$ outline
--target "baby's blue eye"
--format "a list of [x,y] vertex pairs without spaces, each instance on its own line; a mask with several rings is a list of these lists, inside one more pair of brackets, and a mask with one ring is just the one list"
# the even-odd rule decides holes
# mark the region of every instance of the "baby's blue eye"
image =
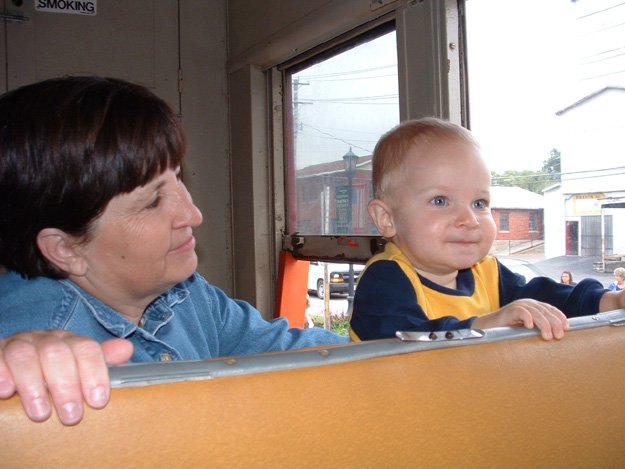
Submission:
[[473,203],[473,207],[477,209],[484,209],[488,207],[488,203],[485,200],[481,199],[479,200],[478,200]]
[[438,196],[431,199],[430,203],[437,206],[444,206],[448,205],[448,203],[447,199],[443,196]]

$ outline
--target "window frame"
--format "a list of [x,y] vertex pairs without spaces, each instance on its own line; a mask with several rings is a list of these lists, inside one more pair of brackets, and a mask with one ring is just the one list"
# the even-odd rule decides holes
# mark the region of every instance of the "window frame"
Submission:
[[[386,243],[380,235],[305,235],[297,232],[289,207],[296,195],[288,183],[289,179],[288,171],[294,170],[289,163],[289,156],[292,152],[292,145],[288,137],[292,128],[292,96],[288,73],[300,70],[341,51],[357,42],[370,39],[370,34],[385,34],[379,31],[388,32],[388,24],[394,24],[397,38],[400,121],[427,116],[437,116],[468,127],[468,102],[464,9],[464,0],[433,0],[402,5],[389,15],[339,37],[334,41],[318,47],[315,54],[309,52],[274,68],[273,77],[280,73],[282,80],[282,106],[272,106],[272,120],[275,125],[282,120],[281,133],[283,140],[283,168],[284,196],[283,200],[273,199],[276,203],[275,212],[285,214],[282,219],[276,218],[275,232],[281,234],[280,249],[291,252],[296,259],[319,260],[364,263]],[[276,89],[272,89],[272,102],[275,103]]]
[[[510,231],[509,227],[510,217],[510,212],[508,211],[499,211],[499,232],[504,233],[509,233]],[[504,226],[504,219],[505,221],[505,229]]]
[[528,227],[528,231],[531,233],[535,233],[540,231],[539,228],[540,223],[539,222],[539,212],[535,211],[530,211],[529,214]]

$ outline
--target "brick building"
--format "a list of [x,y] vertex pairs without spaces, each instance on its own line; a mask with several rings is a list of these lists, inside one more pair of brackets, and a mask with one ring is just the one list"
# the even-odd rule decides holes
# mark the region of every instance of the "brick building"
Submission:
[[295,175],[295,192],[296,196],[292,202],[291,211],[296,217],[297,231],[307,234],[342,234],[350,232],[356,234],[378,234],[370,218],[367,209],[368,202],[372,197],[371,168],[371,155],[358,158],[351,186],[352,191],[351,200],[351,207],[348,206],[349,196],[349,180],[346,174],[344,161],[340,160],[313,165],[296,170]]
[[495,243],[495,250],[512,249],[522,249],[524,245],[532,246],[541,243],[544,239],[544,203],[542,195],[518,187],[494,186],[491,189],[491,206],[493,215],[498,231]]

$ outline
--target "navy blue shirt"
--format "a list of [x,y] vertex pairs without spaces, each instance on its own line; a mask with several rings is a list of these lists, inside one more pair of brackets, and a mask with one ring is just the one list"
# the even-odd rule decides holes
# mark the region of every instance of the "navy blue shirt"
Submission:
[[[395,337],[395,331],[431,331],[454,330],[469,328],[477,316],[461,320],[454,316],[454,311],[449,311],[447,315],[434,319],[428,318],[418,302],[413,282],[396,261],[380,259],[369,264],[360,276],[356,291],[350,325],[352,329],[352,337],[367,340]],[[511,271],[497,261],[498,267],[498,280],[493,277],[493,281],[498,281],[499,289],[499,304],[492,312],[516,300],[527,298],[550,304],[561,310],[568,317],[572,317],[599,313],[599,302],[606,290],[601,283],[594,279],[584,279],[574,286],[559,283],[547,277],[537,277],[526,283],[524,277]],[[465,269],[458,272],[456,289],[447,288],[436,284],[414,272],[420,282],[427,288],[455,297],[473,296],[475,285],[474,273],[472,269]]]

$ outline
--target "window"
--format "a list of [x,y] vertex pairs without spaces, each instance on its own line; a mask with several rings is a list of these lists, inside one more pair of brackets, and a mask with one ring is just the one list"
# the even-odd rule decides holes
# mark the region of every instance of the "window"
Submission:
[[[340,51],[308,64],[301,65],[287,74],[291,97],[290,135],[292,151],[288,158],[289,172],[289,219],[302,234],[330,235],[339,234],[378,234],[368,217],[367,204],[371,197],[371,158],[374,147],[381,135],[399,122],[399,105],[397,69],[397,51],[395,31],[386,26],[380,31],[354,43],[342,46]],[[289,226],[287,231],[294,232],[293,226]]]
[[539,214],[536,212],[530,212],[529,215],[529,231],[534,232],[535,232],[539,231],[538,218]]
[[499,224],[500,222],[499,230],[503,232],[508,232],[509,230],[509,212],[500,212],[499,215]]

